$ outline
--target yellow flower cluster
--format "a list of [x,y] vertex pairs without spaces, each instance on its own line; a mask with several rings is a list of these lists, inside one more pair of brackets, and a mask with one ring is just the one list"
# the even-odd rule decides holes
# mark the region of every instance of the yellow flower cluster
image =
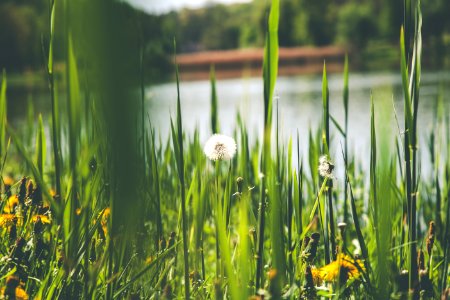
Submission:
[[24,300],[28,300],[29,296],[26,291],[22,288],[23,284],[16,276],[9,276],[6,281],[6,286],[1,288],[0,291],[0,299],[7,299]]
[[[28,300],[29,298],[29,297],[26,291],[20,287],[17,287],[15,290],[15,299],[18,300]],[[0,299],[6,299],[4,294],[5,292],[5,288],[2,288],[0,292]]]
[[51,218],[50,220],[49,216],[45,215],[34,215],[32,218],[32,220],[35,224],[40,218],[40,221],[44,224],[50,224],[51,222]]
[[19,200],[17,195],[11,195],[7,200],[4,207],[4,212],[8,214],[13,213],[15,208],[19,203]]
[[111,213],[111,211],[109,207],[108,207],[104,209],[102,213],[101,224],[105,237],[106,236],[108,232],[108,220]]
[[319,269],[312,269],[312,273],[315,285],[320,285],[323,281],[328,282],[333,282],[340,279],[344,282],[350,279],[358,279],[361,275],[361,271],[365,271],[364,263],[360,260],[355,260],[349,256],[342,253],[338,253],[336,260],[324,266]]

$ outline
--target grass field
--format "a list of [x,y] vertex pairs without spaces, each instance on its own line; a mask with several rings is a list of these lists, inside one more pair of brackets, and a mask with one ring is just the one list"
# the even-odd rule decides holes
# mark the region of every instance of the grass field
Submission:
[[[309,136],[292,136],[286,144],[281,140],[277,110],[273,103],[278,65],[278,34],[279,2],[274,0],[269,15],[263,66],[264,100],[264,134],[251,145],[246,125],[240,115],[236,115],[236,127],[232,137],[221,135],[214,71],[211,71],[211,140],[200,140],[198,131],[185,132],[182,124],[193,121],[181,111],[178,70],[173,88],[178,90],[177,109],[167,120],[171,125],[170,137],[165,141],[144,112],[143,51],[130,34],[119,29],[128,20],[116,9],[99,3],[86,6],[52,0],[50,9],[47,71],[52,113],[34,120],[33,106],[24,107],[30,117],[26,128],[13,128],[7,120],[7,75],[3,72],[0,94],[0,148],[1,166],[0,265],[1,299],[270,299],[448,299],[450,291],[449,263],[450,237],[450,116],[447,95],[442,94],[436,101],[436,121],[426,138],[428,149],[418,149],[418,126],[421,62],[421,23],[420,2],[405,1],[405,27],[399,28],[400,72],[403,81],[404,115],[397,115],[391,99],[371,99],[370,153],[351,153],[347,136],[350,105],[348,60],[345,61],[342,102],[345,119],[341,125],[330,115],[326,63],[323,68],[322,93],[323,109],[319,129],[310,131]],[[63,47],[66,65],[64,78],[55,77],[53,70],[54,50],[59,46]],[[86,15],[88,31],[80,38],[78,24],[72,21],[81,12]],[[426,164],[432,171],[430,176],[422,176],[421,170]],[[341,148],[331,148],[333,138],[341,141]],[[65,89],[66,98],[58,99],[60,85]],[[300,144],[309,143],[309,151],[302,154]],[[424,151],[429,152],[429,161],[420,160]],[[63,39],[54,33],[62,25]],[[339,161],[345,170],[336,170]]]

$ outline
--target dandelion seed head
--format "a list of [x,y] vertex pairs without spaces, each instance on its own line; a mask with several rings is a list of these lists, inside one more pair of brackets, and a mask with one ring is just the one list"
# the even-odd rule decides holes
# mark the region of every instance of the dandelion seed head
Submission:
[[334,177],[332,173],[334,169],[334,164],[330,161],[326,155],[324,155],[319,158],[319,165],[318,169],[320,176],[330,178]]
[[215,134],[209,138],[204,147],[204,152],[207,157],[212,161],[223,160],[231,160],[235,154],[237,148],[235,140],[233,138],[220,134]]
[[344,222],[339,222],[337,226],[342,230],[346,228],[347,224]]

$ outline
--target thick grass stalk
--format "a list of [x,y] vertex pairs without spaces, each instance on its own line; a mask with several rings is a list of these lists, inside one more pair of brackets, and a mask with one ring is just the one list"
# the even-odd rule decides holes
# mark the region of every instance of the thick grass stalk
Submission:
[[[417,22],[414,29],[414,43],[411,55],[409,55],[409,49],[405,47],[406,42],[404,33],[402,27],[400,37],[402,82],[404,94],[405,116],[404,154],[405,158],[405,178],[406,196],[408,208],[408,225],[409,257],[409,285],[411,289],[418,280],[418,274],[416,257],[417,253],[417,218],[416,214],[417,206],[417,191],[418,187],[417,176],[418,165],[417,160],[417,125],[419,96],[421,52],[421,24],[420,1],[418,1],[415,9]],[[407,60],[407,56],[411,56],[411,62],[411,67],[408,73]]]
[[263,92],[264,100],[264,133],[263,142],[262,165],[262,170],[264,175],[267,176],[269,171],[271,158],[271,142],[272,120],[273,95],[278,69],[278,32],[279,10],[279,0],[272,0],[271,10],[269,15],[264,52],[263,69],[263,86],[264,88]]
[[258,237],[257,254],[256,279],[255,281],[256,290],[259,290],[260,287],[264,286],[263,273],[264,244],[265,228],[265,224],[266,196],[266,180],[264,176],[261,180],[260,201],[259,205],[258,226],[258,232],[257,239]]
[[222,202],[221,194],[220,196],[221,190],[221,183],[220,162],[216,160],[215,165],[215,199],[213,199],[213,207],[215,214],[216,220],[215,227],[216,255],[216,278],[219,279],[222,274],[222,265],[220,251],[219,227],[218,221],[219,216],[219,206]]
[[161,194],[159,169],[158,165],[158,161],[156,156],[156,152],[155,133],[153,129],[149,129],[151,130],[151,159],[150,158],[151,165],[151,169],[156,199],[156,214],[157,218],[156,222],[157,232],[157,244],[163,237],[163,228],[161,214]]
[[412,287],[417,278],[416,248],[413,238],[415,231],[415,213],[412,209],[412,182],[411,159],[411,152],[410,150],[412,130],[412,112],[409,88],[408,90],[409,83],[407,71],[404,34],[402,27],[400,40],[401,50],[401,69],[404,93],[405,117],[404,149],[405,169],[405,184],[407,209],[408,215],[407,214],[408,226],[408,242],[411,243],[408,248],[410,249],[408,258],[409,272],[409,286]]
[[47,69],[48,82],[50,94],[52,115],[52,144],[53,156],[55,172],[55,182],[56,194],[61,197],[61,179],[62,173],[61,166],[60,139],[59,103],[55,92],[56,88],[54,77],[54,52],[55,26],[56,4],[56,0],[52,0],[50,7],[50,30],[49,53]]
[[[79,94],[80,90],[77,63],[74,51],[72,37],[70,16],[72,15],[70,1],[65,1],[65,22],[66,62],[66,79],[67,81],[66,86],[68,101],[67,107],[68,125],[68,140],[69,156],[70,176],[71,180],[67,203],[64,213],[64,230],[65,236],[68,240],[66,250],[67,257],[75,261],[79,236],[80,236],[78,222],[75,212],[79,206],[78,201],[78,170],[77,165],[79,152],[78,150],[80,115],[79,111],[80,107],[80,98]],[[75,267],[70,265],[70,268]]]
[[301,161],[300,152],[300,140],[299,133],[297,130],[297,176],[294,176],[295,181],[294,184],[296,188],[294,190],[298,197],[293,199],[297,199],[296,203],[295,204],[297,208],[296,209],[296,214],[297,220],[296,224],[297,232],[299,235],[303,230],[302,214],[303,206],[303,165]]
[[[379,128],[381,133],[379,142],[377,142],[377,137],[375,125],[375,111],[372,97],[371,112],[371,145],[370,168],[370,197],[371,209],[373,212],[373,222],[375,230],[377,264],[376,265],[378,296],[381,300],[389,298],[390,289],[389,283],[392,279],[389,262],[389,258],[392,246],[392,224],[393,220],[392,215],[393,208],[392,203],[392,186],[395,180],[396,169],[392,167],[389,144],[391,143],[389,131],[389,115],[385,113],[380,116]],[[387,112],[386,105],[382,105],[383,112]]]
[[210,75],[211,95],[211,129],[213,134],[218,133],[219,133],[220,129],[219,130],[218,109],[218,101],[217,96],[216,85],[215,70],[214,65],[212,65],[210,71]]
[[[333,187],[333,181],[328,179],[327,186],[327,193],[326,216],[324,219],[324,227],[325,253],[326,263],[329,263],[330,261],[335,259],[336,244],[335,235],[335,229],[333,207],[333,197],[332,193]],[[322,152],[329,156],[330,134],[329,126],[330,122],[329,103],[329,93],[326,69],[326,65],[325,62],[323,67],[322,90],[323,109],[322,140]]]
[[[218,242],[220,250],[221,258],[220,262],[224,265],[224,270],[227,276],[227,281],[231,297],[231,299],[239,299],[239,296],[245,293],[239,293],[238,288],[237,280],[235,275],[233,266],[232,261],[232,256],[230,250],[229,238],[227,233],[226,216],[227,213],[222,201],[218,201],[217,206],[216,222],[217,228]],[[227,183],[223,197],[225,201],[228,201],[227,197],[228,193],[225,191],[230,188],[229,183],[231,183],[231,172],[228,172]]]
[[240,274],[239,278],[243,289],[240,295],[242,299],[248,299],[250,292],[248,285],[251,279],[250,274],[250,269],[252,258],[250,252],[250,245],[248,229],[249,223],[248,215],[250,214],[248,209],[250,200],[248,196],[250,192],[239,192],[238,200],[239,202],[239,254],[239,265]]
[[42,115],[40,113],[39,118],[39,122],[37,134],[36,139],[36,164],[40,173],[41,173],[41,176],[44,176],[44,169],[46,153],[46,140],[44,131],[44,127],[42,119]]
[[[278,185],[277,178],[277,171],[274,167],[271,156],[272,109],[273,107],[273,95],[278,69],[278,41],[279,5],[279,0],[272,0],[268,21],[264,54],[263,69],[263,82],[264,88],[263,92],[264,98],[264,136],[262,158],[262,169],[270,195],[269,200],[271,206],[270,215],[270,229],[271,241],[273,246],[272,256],[273,266],[276,270],[279,281],[283,286],[285,280],[286,273],[285,254],[282,226],[282,213],[281,204],[278,198],[281,192]],[[262,255],[262,250],[258,255]],[[263,235],[258,237],[262,239]]]
[[[177,94],[177,124],[176,135],[172,135],[173,141],[173,147],[176,148],[176,155],[178,174],[180,185],[181,196],[182,226],[183,250],[184,266],[185,294],[185,299],[190,299],[189,265],[188,243],[188,239],[187,235],[188,229],[187,221],[186,202],[185,177],[184,173],[185,171],[183,149],[183,133],[182,120],[180,99],[179,78],[178,67],[176,63],[176,54],[175,56],[175,70],[176,74]],[[175,41],[174,43],[174,48],[176,49]]]
[[[345,131],[344,144],[345,168],[347,171],[348,167],[348,115],[349,93],[349,72],[348,59],[348,55],[346,55],[344,65],[344,81],[343,94],[344,116],[344,133]],[[344,222],[348,222],[349,218],[348,205],[348,184],[345,184],[344,189],[344,208],[343,212],[344,214]],[[348,177],[348,173],[346,170],[345,175],[345,182],[349,181]]]
[[294,268],[293,259],[293,252],[292,254],[293,249],[292,244],[293,246],[293,217],[294,213],[293,194],[294,177],[294,173],[292,170],[292,138],[290,138],[288,146],[287,179],[288,180],[287,187],[287,218],[286,222],[288,231],[288,240],[287,238],[288,246],[288,263],[289,279],[292,284],[293,281]]
[[[371,133],[370,137],[371,141],[370,160],[370,202],[373,208],[373,219],[375,224],[378,224],[378,215],[379,209],[378,211],[377,192],[377,175],[376,171],[377,159],[377,143],[376,138],[375,119],[375,115],[373,99],[371,94],[371,121],[370,119],[371,125]],[[375,236],[377,248],[379,248],[380,240],[379,229],[375,226]]]
[[[412,150],[412,189],[411,202],[412,200],[411,209],[411,240],[412,244],[411,255],[416,253],[417,241],[418,237],[417,210],[418,191],[419,185],[418,179],[420,175],[418,173],[419,166],[417,153],[418,149],[417,126],[419,98],[421,74],[421,51],[422,46],[421,35],[421,28],[422,24],[420,6],[420,0],[416,1],[415,14],[415,19],[416,21],[414,31],[414,49],[413,55],[415,58],[412,63],[414,72],[410,72],[413,79],[409,82],[413,84],[410,88],[410,95],[412,95],[413,113],[411,143],[410,147]],[[411,277],[413,281],[416,277]]]

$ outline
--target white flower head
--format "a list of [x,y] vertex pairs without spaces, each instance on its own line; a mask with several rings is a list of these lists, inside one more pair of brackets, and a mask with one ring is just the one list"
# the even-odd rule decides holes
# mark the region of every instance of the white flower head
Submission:
[[318,169],[320,176],[324,177],[333,178],[333,174],[332,173],[334,169],[334,164],[330,161],[326,155],[319,157],[319,165]]
[[220,134],[215,134],[209,138],[204,147],[204,152],[209,159],[214,161],[221,160],[231,160],[235,154],[237,148],[235,140],[233,138]]

